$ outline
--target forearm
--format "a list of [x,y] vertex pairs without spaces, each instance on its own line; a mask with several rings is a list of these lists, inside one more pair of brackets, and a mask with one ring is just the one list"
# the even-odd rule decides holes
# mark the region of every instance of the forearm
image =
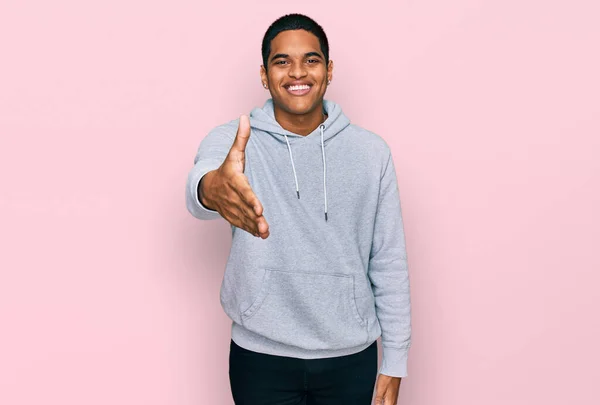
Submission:
[[409,277],[406,257],[402,255],[401,251],[397,251],[398,255],[397,259],[391,259],[379,261],[372,261],[370,268],[370,275],[373,285],[377,317],[382,331],[381,335],[383,355],[383,359],[380,372],[387,375],[397,377],[403,377],[407,375],[407,367],[408,353],[411,343],[411,306]]
[[380,373],[396,377],[403,377],[407,375],[407,364],[408,352],[411,342],[411,304],[407,254],[401,205],[394,164],[391,154],[381,179],[379,204],[374,226],[374,231],[368,271],[374,295],[376,311],[381,330],[383,357]]
[[186,187],[186,203],[188,211],[195,217],[202,220],[209,220],[222,218],[219,212],[214,209],[215,205],[211,197],[212,189],[210,181],[214,175],[212,172],[216,171],[223,163],[230,150],[235,138],[235,122],[219,126],[211,130],[205,138],[201,141],[194,159],[194,166],[189,172]]

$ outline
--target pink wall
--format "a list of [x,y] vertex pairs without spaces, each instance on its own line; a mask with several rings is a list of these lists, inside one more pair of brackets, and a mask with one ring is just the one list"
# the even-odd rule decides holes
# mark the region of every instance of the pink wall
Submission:
[[0,403],[8,405],[93,405],[120,404],[161,405],[232,404],[228,379],[229,322],[219,306],[219,289],[230,242],[230,227],[223,221],[199,222],[185,210],[184,185],[198,144],[209,129],[261,104],[267,95],[259,83],[260,39],[271,21],[287,12],[303,12],[317,19],[329,34],[336,68],[328,97],[340,103],[353,121],[382,135],[392,147],[396,159],[405,218],[413,294],[413,338],[408,377],[402,382],[400,405],[520,405],[597,404],[600,355],[599,277],[600,207],[600,24],[600,7],[596,1],[367,1],[308,1],[286,8],[281,1],[248,2],[136,1],[3,1],[0,7],[0,243]]

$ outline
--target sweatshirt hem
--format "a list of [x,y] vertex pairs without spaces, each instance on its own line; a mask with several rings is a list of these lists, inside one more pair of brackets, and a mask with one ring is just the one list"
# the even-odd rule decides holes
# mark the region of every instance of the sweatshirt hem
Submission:
[[231,337],[234,342],[245,349],[265,354],[306,359],[328,358],[354,354],[362,351],[369,347],[376,339],[370,340],[366,343],[358,346],[341,349],[337,349],[331,350],[327,349],[313,350],[304,349],[296,346],[292,346],[271,340],[248,330],[236,322],[232,322]]

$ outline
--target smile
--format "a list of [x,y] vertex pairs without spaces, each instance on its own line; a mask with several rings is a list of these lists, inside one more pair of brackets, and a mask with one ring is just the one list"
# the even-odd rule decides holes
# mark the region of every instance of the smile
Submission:
[[294,85],[292,86],[287,86],[285,87],[287,92],[292,95],[297,96],[302,96],[310,92],[310,90],[312,86],[308,85]]

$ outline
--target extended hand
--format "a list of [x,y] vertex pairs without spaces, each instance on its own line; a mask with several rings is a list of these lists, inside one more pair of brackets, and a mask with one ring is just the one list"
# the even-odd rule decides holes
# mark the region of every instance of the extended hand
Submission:
[[397,401],[400,387],[401,379],[400,377],[393,377],[382,374],[379,374],[377,380],[376,384],[376,388],[375,405],[397,405]]
[[201,192],[205,205],[209,208],[217,210],[223,218],[233,225],[265,240],[269,235],[269,226],[263,215],[263,206],[253,191],[245,174],[245,148],[251,133],[249,119],[244,114],[240,119],[237,133],[233,144],[226,158],[219,168],[206,174],[201,180]]

